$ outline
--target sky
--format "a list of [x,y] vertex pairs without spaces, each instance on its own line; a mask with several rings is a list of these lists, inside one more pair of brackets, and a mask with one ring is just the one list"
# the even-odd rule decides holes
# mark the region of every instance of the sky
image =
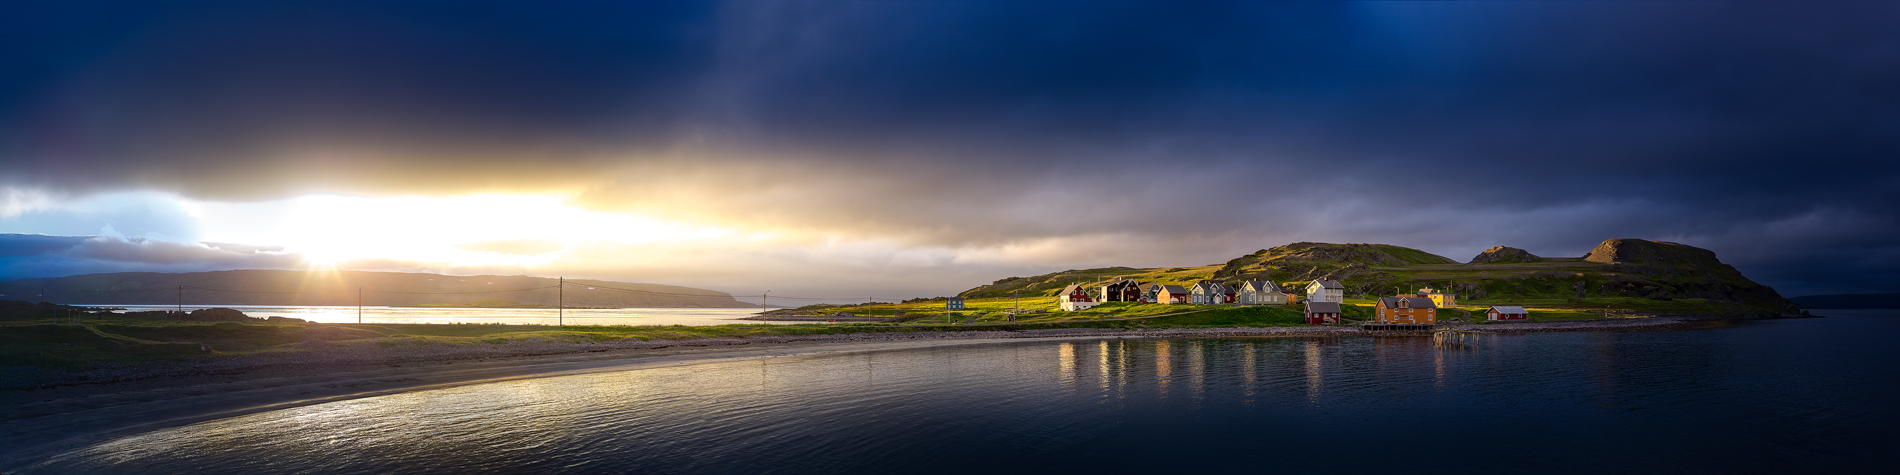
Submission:
[[1900,29],[1900,2],[1265,2],[967,1],[507,2],[96,2],[67,0],[0,4],[0,203],[0,280],[102,272],[246,269],[342,269],[581,277],[692,286],[743,294],[908,298],[949,294],[1005,277],[1091,267],[1207,265],[1290,242],[1378,242],[1418,248],[1461,261],[1499,244],[1546,256],[1579,256],[1606,238],[1645,238],[1700,246],[1785,295],[1900,292]]

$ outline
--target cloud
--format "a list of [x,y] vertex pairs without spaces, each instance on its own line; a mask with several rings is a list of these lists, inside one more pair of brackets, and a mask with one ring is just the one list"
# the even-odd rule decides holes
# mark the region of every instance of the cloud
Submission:
[[[1015,259],[1040,269],[1085,263],[1216,262],[1228,254],[1302,240],[1391,242],[1464,258],[1489,245],[1513,245],[1541,253],[1576,254],[1605,237],[1687,236],[1749,265],[1785,266],[1803,243],[1863,240],[1887,227],[1814,227],[1819,235],[1772,233],[1773,245],[1750,243],[1735,223],[1797,222],[1821,210],[1867,222],[1893,222],[1900,184],[1900,36],[1888,25],[1900,6],[1884,3],[1232,3],[904,2],[788,2],[478,5],[444,16],[425,3],[328,4],[244,3],[96,16],[72,7],[9,7],[0,25],[35,48],[0,49],[22,73],[0,79],[0,186],[15,194],[0,194],[0,219],[30,218],[47,208],[46,198],[141,188],[212,200],[255,201],[325,192],[383,197],[523,193],[560,196],[582,206],[673,222],[797,236],[802,247],[824,239],[881,244],[852,251],[904,261]],[[117,218],[65,233],[90,233],[107,223],[133,237],[159,232],[192,242],[190,229],[146,231]]]

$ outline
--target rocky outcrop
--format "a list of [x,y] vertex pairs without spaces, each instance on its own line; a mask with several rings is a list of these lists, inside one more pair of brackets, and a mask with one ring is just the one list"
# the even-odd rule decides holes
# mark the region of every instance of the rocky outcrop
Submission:
[[1485,250],[1470,260],[1469,265],[1486,264],[1521,263],[1528,263],[1537,262],[1540,258],[1522,249],[1502,246],[1495,246]]

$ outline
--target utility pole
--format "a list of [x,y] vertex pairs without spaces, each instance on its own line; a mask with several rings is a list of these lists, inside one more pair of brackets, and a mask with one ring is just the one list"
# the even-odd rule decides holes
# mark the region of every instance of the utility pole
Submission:
[[363,315],[362,311],[363,301],[363,287],[359,286],[358,313],[358,322],[359,324],[363,323]]
[[557,284],[557,326],[564,326],[564,276],[558,277]]
[[761,317],[765,316],[767,311],[769,311],[769,307],[767,303],[769,296],[769,289],[762,294],[761,313]]

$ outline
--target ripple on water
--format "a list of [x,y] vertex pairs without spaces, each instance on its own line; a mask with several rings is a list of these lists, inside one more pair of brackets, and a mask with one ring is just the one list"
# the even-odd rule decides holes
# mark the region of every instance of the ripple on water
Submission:
[[1869,335],[1892,330],[1899,319],[1871,315],[1688,331],[1489,336],[1476,350],[1440,350],[1423,338],[1126,340],[1014,343],[748,361],[504,382],[352,400],[242,416],[123,438],[61,455],[22,473],[462,473],[474,471],[556,473],[644,472],[787,473],[1175,471],[1185,463],[1211,470],[1519,472],[1846,470],[1871,466],[1900,421],[1879,396],[1896,390],[1891,350]]

